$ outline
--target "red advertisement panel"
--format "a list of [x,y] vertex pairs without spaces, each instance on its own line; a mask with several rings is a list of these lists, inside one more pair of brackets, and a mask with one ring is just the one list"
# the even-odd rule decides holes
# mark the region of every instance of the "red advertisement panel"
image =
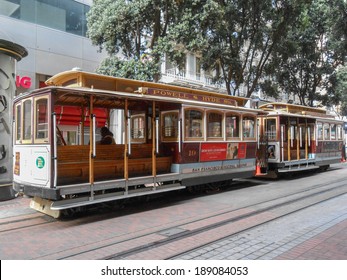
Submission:
[[209,161],[224,160],[226,159],[227,149],[227,143],[202,143],[201,146],[200,157],[200,161]]
[[247,143],[239,143],[238,153],[238,157],[239,159],[243,159],[247,157],[246,156]]

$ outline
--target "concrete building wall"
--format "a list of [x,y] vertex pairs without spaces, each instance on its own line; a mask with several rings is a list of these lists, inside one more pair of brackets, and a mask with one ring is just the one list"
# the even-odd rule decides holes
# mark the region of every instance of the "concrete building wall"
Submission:
[[25,47],[28,51],[29,55],[20,62],[17,66],[17,74],[21,77],[30,77],[31,81],[30,88],[17,87],[18,93],[39,87],[40,80],[44,81],[46,76],[51,76],[59,72],[69,70],[75,67],[78,67],[86,71],[94,71],[107,54],[98,52],[98,48],[92,45],[90,40],[87,38],[28,22],[0,15],[0,37],[5,40],[12,41]]

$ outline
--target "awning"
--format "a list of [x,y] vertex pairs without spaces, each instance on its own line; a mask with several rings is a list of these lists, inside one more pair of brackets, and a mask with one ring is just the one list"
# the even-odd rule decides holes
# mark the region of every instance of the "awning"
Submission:
[[[85,108],[84,114],[82,116],[82,109],[81,107],[73,106],[55,106],[54,110],[56,114],[57,124],[58,125],[70,125],[77,126],[81,124],[84,118],[84,125],[88,127],[90,123],[89,118],[89,108]],[[94,113],[96,117],[96,123],[97,127],[101,127],[106,125],[107,119],[107,113],[108,115],[107,109],[103,108],[94,108],[93,114]]]

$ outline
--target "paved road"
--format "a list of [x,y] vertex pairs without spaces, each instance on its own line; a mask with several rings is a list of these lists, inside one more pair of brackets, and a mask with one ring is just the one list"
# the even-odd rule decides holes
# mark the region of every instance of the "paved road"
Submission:
[[[18,215],[24,225],[26,214],[36,221],[42,219],[42,214],[36,213],[28,207],[28,199],[22,198],[0,203],[0,259],[59,259],[81,250],[91,248],[97,244],[105,244],[99,251],[91,251],[83,259],[98,259],[114,253],[113,249],[119,249],[118,241],[131,236],[139,236],[146,233],[155,232],[172,228],[184,222],[194,221],[209,215],[231,209],[243,209],[264,200],[286,195],[301,190],[310,185],[323,185],[338,181],[342,182],[345,180],[347,165],[341,164],[336,166],[330,171],[309,176],[303,176],[290,180],[265,180],[255,186],[226,192],[171,201],[164,205],[157,205],[153,203],[122,210],[111,215],[103,214],[66,221],[59,221],[45,225],[32,227],[22,231],[7,231],[6,227],[11,226],[9,222]],[[316,205],[286,217],[231,237],[216,240],[212,243],[206,239],[205,245],[197,249],[175,257],[180,260],[191,259],[239,259],[243,260],[256,259],[347,259],[346,245],[347,229],[346,215],[347,211],[347,197],[345,195]],[[158,233],[151,235],[156,238],[166,238]],[[107,247],[111,239],[115,241],[114,246]],[[134,240],[130,239],[128,245],[134,245]]]
[[[208,259],[221,260],[225,259],[240,260],[255,260],[260,259],[264,260],[279,259],[342,259],[347,260],[347,195],[339,197],[295,213],[278,220],[269,223],[232,237],[223,239],[198,249],[176,257],[175,259],[196,259],[203,260]],[[337,239],[338,244],[324,246],[330,239]],[[299,245],[303,245],[306,247],[298,249]],[[315,243],[310,242],[313,238]],[[329,248],[329,250],[324,250],[323,248]],[[293,252],[286,254],[289,251]],[[307,252],[312,249],[313,251]]]
[[[35,279],[43,272],[50,278],[55,279],[78,277],[86,280],[107,279],[99,273],[104,267],[149,268],[156,266],[162,268],[167,267],[171,269],[182,268],[190,272],[183,276],[172,277],[154,276],[141,276],[141,279],[171,279],[175,280],[202,279],[201,275],[193,275],[197,267],[222,266],[227,267],[233,265],[249,267],[250,274],[241,279],[266,279],[271,280],[280,279],[345,279],[345,262],[263,262],[231,262],[226,260],[308,260],[347,260],[347,195],[343,195],[297,212],[288,216],[230,237],[221,239],[175,257],[178,262],[136,260],[134,261],[66,262],[23,262],[3,261],[1,277],[6,280],[13,279],[14,275],[18,278]],[[81,247],[110,238],[120,238],[121,236],[161,227],[166,228],[185,219],[189,220],[228,208],[238,209],[252,205],[265,198],[270,199],[302,189],[307,185],[323,185],[335,181],[345,182],[347,164],[336,165],[331,171],[312,176],[297,178],[293,180],[265,181],[253,187],[173,202],[161,207],[150,207],[128,212],[124,210],[112,217],[94,215],[91,219],[85,217],[70,221],[55,222],[52,228],[43,228],[39,226],[31,228],[27,236],[11,231],[6,234],[6,227],[11,226],[10,221],[18,215],[24,224],[26,217],[42,219],[42,215],[28,208],[28,198],[20,198],[9,201],[0,202],[0,256],[1,260],[18,259],[44,259],[45,254],[58,250],[62,252],[71,246],[75,246],[76,250]],[[127,277],[115,275],[111,278],[128,279],[138,279],[138,276]],[[234,277],[225,275],[224,276],[202,277],[208,279]],[[92,259],[104,257],[102,255],[95,255]]]

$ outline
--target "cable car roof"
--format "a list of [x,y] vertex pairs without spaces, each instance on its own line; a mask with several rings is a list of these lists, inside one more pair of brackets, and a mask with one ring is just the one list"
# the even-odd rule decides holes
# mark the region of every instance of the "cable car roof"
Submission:
[[170,91],[171,92],[176,92],[201,96],[208,98],[221,98],[225,100],[230,100],[230,103],[235,103],[234,106],[245,106],[249,98],[228,95],[209,91],[210,90],[203,90],[160,83],[149,82],[134,80],[109,76],[93,73],[86,72],[79,70],[72,70],[68,71],[62,72],[55,75],[45,82],[49,86],[77,87],[102,90],[115,91],[133,93],[139,90],[139,88],[145,88]]
[[325,116],[327,115],[327,111],[325,109],[299,105],[277,102],[271,102],[273,103],[268,103],[260,106],[259,108],[260,108],[266,111],[278,111],[290,113],[295,114],[309,115],[316,116]]
[[327,110],[321,108],[317,108],[299,105],[283,103],[279,102],[272,102],[274,103],[269,103],[259,106],[259,108],[267,112],[268,112],[269,116],[274,115],[279,115],[283,116],[292,117],[310,118],[319,120],[340,121],[334,118],[336,117],[327,113]]
[[90,101],[90,95],[94,96],[93,106],[114,109],[123,109],[127,98],[129,109],[139,107],[139,100],[163,102],[167,104],[181,104],[195,106],[214,108],[259,114],[266,114],[268,113],[258,109],[246,108],[244,106],[249,99],[240,97],[230,96],[223,94],[169,85],[118,78],[79,71],[72,70],[58,74],[46,81],[48,87],[35,90],[29,93],[18,96],[15,100],[28,96],[48,93],[54,96],[54,104],[59,105],[82,106],[88,106]]
[[14,102],[31,96],[35,96],[41,94],[51,94],[54,98],[54,103],[57,105],[82,106],[89,107],[90,96],[94,96],[93,103],[94,107],[114,109],[123,109],[125,105],[125,100],[128,99],[128,106],[130,109],[138,106],[141,100],[144,102],[150,101],[163,102],[167,104],[175,104],[173,103],[189,106],[205,107],[243,112],[258,114],[266,114],[268,113],[258,109],[247,108],[221,103],[213,103],[205,101],[192,99],[184,99],[179,97],[144,94],[140,92],[131,93],[125,92],[102,90],[93,89],[50,86],[48,87],[35,90],[29,93],[19,95],[15,98]]

